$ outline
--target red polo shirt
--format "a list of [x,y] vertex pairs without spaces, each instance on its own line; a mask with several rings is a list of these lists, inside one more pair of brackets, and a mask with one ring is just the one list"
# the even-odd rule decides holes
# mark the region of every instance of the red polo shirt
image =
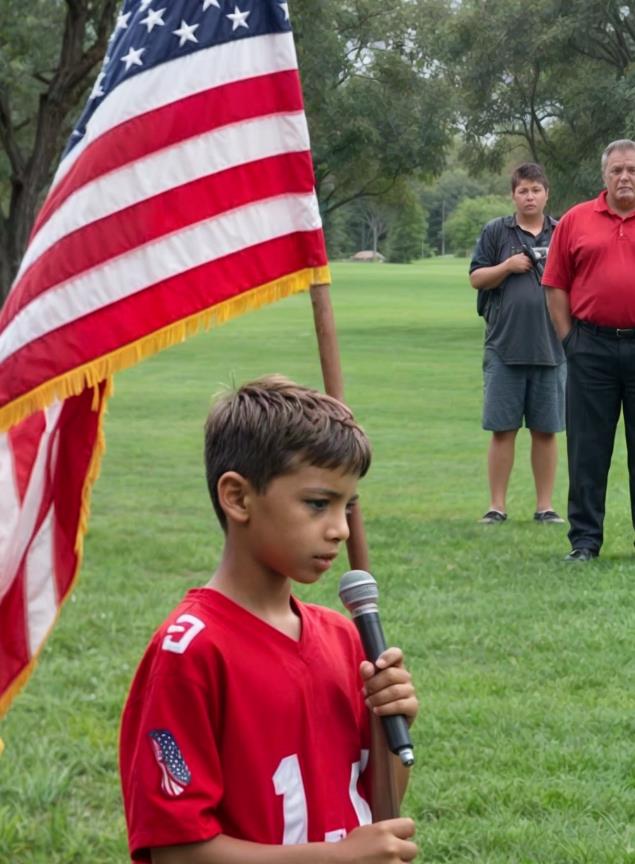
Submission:
[[623,218],[608,208],[605,190],[596,199],[579,204],[570,209],[559,222],[553,236],[542,281],[543,285],[560,289],[569,293],[572,316],[598,325],[620,328],[635,328],[635,212]]

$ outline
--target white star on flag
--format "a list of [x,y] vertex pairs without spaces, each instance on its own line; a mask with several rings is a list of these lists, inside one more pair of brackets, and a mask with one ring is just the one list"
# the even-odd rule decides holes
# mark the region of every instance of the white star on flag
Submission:
[[248,9],[248,11],[241,12],[237,4],[234,8],[234,12],[226,15],[228,19],[232,20],[232,33],[239,27],[243,27],[247,28],[250,26],[246,23],[246,19],[251,13]]
[[101,86],[102,82],[105,77],[105,72],[101,71],[98,75],[90,94],[91,99],[97,98],[103,96],[105,92]]
[[217,8],[220,8],[220,4],[219,4],[218,0],[203,0],[203,11],[205,11],[211,6],[213,6]]
[[198,30],[199,24],[188,25],[182,18],[180,29],[173,31],[173,35],[180,37],[180,47],[182,47],[187,41],[198,42],[198,38],[194,35],[196,28]]
[[167,9],[165,9],[157,10],[150,9],[146,17],[139,23],[146,25],[149,33],[151,32],[155,26],[165,26],[165,22],[163,20],[163,15]]
[[135,48],[131,47],[126,55],[121,58],[121,61],[126,64],[126,72],[134,65],[142,66],[143,64],[141,59],[141,55],[145,52],[145,48],[133,49]]
[[119,14],[116,22],[115,31],[122,29],[126,29],[128,26],[128,20],[130,17],[131,13],[130,12],[123,14]]
[[153,1],[154,0],[141,0],[139,9],[141,10],[139,11],[144,11]]
[[289,21],[289,17],[288,2],[280,2],[279,5],[285,15],[285,21]]

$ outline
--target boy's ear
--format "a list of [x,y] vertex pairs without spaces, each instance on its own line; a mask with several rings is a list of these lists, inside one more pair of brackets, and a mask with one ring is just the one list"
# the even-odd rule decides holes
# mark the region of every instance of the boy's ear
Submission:
[[249,496],[252,490],[249,481],[236,471],[227,471],[219,477],[217,488],[218,500],[228,520],[244,525],[249,519]]

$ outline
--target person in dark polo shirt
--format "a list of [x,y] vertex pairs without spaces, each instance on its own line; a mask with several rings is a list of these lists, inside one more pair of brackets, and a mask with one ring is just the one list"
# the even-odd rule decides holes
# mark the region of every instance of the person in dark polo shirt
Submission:
[[564,522],[551,506],[557,461],[556,433],[564,429],[564,385],[566,370],[564,354],[550,320],[540,279],[540,274],[555,222],[544,213],[548,198],[548,180],[542,167],[534,163],[523,163],[513,172],[511,180],[514,215],[493,220],[484,227],[475,249],[470,266],[470,282],[479,292],[477,306],[487,321],[483,364],[484,386],[483,428],[492,432],[488,454],[489,508],[479,522],[498,525],[507,519],[506,494],[514,460],[516,435],[524,422],[531,432],[531,460],[536,492],[535,522],[543,524]]
[[565,214],[555,231],[542,283],[547,287],[549,311],[566,353],[568,372],[566,415],[569,480],[568,514],[571,549],[565,559],[569,561],[586,562],[598,556],[602,544],[607,482],[618,418],[623,409],[627,443],[632,523],[635,528],[635,141],[617,140],[608,145],[601,158],[602,177],[606,187],[596,199],[576,205]]

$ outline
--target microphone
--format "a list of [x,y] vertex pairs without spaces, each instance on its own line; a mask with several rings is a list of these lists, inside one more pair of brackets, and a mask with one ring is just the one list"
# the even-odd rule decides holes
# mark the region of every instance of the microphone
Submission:
[[[343,604],[350,613],[359,632],[367,659],[374,663],[387,646],[380,620],[377,602],[379,593],[377,583],[371,574],[362,570],[352,570],[342,575],[339,585],[339,596]],[[405,766],[411,766],[415,762],[412,742],[409,735],[407,721],[403,715],[390,715],[381,718],[390,751],[397,755]]]

